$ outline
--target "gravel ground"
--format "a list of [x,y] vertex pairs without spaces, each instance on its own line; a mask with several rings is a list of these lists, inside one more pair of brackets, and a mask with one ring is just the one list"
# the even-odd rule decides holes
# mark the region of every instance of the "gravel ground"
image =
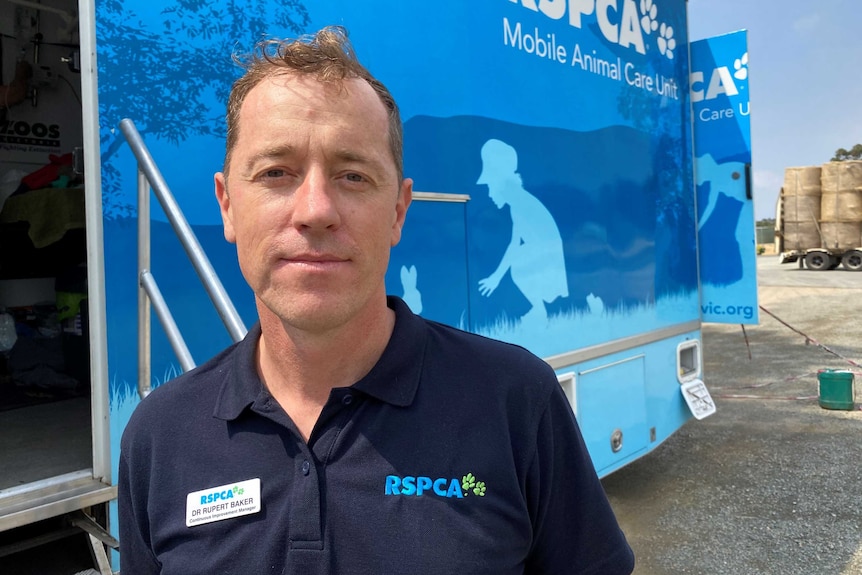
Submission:
[[[703,421],[692,421],[649,455],[602,480],[637,557],[636,575],[699,574],[862,575],[862,411],[825,410],[818,405],[817,369],[853,369],[861,386],[862,370],[846,360],[862,361],[862,273],[843,271],[813,272],[788,264],[781,267],[773,256],[758,258],[760,305],[809,338],[802,336],[761,310],[760,325],[746,327],[747,340],[739,325],[706,324],[703,329],[705,380],[718,405],[718,413]],[[826,346],[841,358],[822,349]]]

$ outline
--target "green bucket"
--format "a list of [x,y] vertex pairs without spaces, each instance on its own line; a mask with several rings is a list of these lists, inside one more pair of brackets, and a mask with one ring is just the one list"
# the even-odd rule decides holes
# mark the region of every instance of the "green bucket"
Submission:
[[827,369],[818,371],[819,393],[819,404],[822,408],[836,410],[853,410],[855,397],[854,388],[854,374],[849,371],[845,371]]

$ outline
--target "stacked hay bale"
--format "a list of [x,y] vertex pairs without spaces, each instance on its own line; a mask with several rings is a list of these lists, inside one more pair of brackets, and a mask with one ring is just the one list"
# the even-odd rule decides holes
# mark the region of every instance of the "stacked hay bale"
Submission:
[[862,160],[823,163],[821,173],[821,205],[820,228],[824,247],[837,250],[847,250],[862,247]]
[[806,166],[785,168],[784,186],[781,191],[783,202],[783,228],[784,250],[804,250],[822,246],[818,222],[821,218],[821,166]]

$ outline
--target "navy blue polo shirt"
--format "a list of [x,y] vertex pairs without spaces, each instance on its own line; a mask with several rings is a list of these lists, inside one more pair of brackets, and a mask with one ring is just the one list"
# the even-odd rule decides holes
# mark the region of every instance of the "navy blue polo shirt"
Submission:
[[633,556],[607,502],[564,394],[550,366],[525,350],[422,319],[397,298],[388,299],[397,317],[390,343],[370,373],[350,387],[333,389],[307,443],[260,381],[254,361],[260,327],[204,365],[154,390],[136,409],[122,439],[119,475],[120,555],[122,575],[145,574],[411,574],[629,574],[633,568]]

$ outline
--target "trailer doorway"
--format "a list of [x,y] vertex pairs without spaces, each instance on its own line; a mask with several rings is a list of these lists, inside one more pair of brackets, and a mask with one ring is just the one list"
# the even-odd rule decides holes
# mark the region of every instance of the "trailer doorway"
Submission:
[[[4,329],[0,361],[0,531],[56,512],[60,507],[26,515],[28,494],[48,490],[63,491],[63,486],[93,478],[92,391],[90,369],[87,226],[83,158],[84,143],[82,114],[81,41],[76,0],[17,1],[0,0],[0,69],[5,92],[0,100],[0,281],[0,320]],[[3,522],[12,500],[18,520]],[[23,76],[27,91],[22,99],[16,91]]]

